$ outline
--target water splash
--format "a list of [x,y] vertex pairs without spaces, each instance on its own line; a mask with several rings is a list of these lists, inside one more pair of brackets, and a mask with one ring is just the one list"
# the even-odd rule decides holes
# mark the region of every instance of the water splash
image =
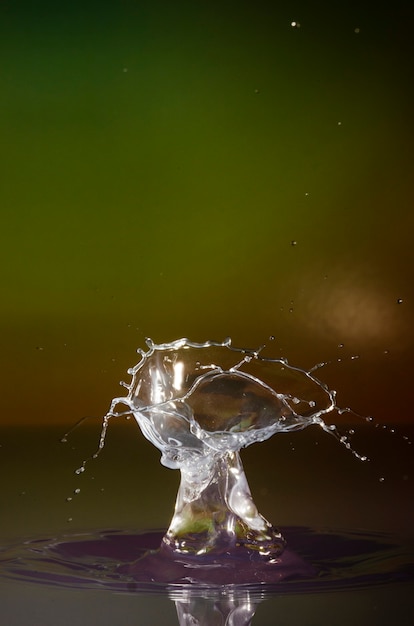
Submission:
[[[196,556],[211,554],[230,554],[243,550],[252,557],[258,554],[268,564],[274,563],[285,548],[285,541],[281,533],[260,514],[252,498],[239,453],[242,448],[267,439],[275,434],[300,430],[311,425],[317,425],[330,434],[362,461],[367,459],[352,449],[348,434],[339,433],[335,424],[325,422],[327,414],[349,412],[336,406],[336,394],[314,375],[325,364],[321,363],[307,371],[289,364],[286,359],[264,356],[265,346],[257,349],[234,348],[229,337],[222,342],[207,341],[199,344],[184,338],[169,343],[157,344],[147,338],[147,351],[138,350],[141,360],[127,372],[132,376],[131,383],[121,383],[127,390],[127,396],[114,398],[104,419],[98,449],[92,458],[96,458],[104,446],[109,420],[114,417],[134,417],[146,438],[161,451],[161,463],[171,469],[181,469],[181,479],[174,514],[168,530],[163,539],[163,546],[175,553]],[[76,472],[83,473],[87,459]]]

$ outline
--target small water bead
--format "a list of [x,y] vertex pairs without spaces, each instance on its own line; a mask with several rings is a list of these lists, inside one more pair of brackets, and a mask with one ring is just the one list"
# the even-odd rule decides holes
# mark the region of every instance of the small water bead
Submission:
[[403,303],[403,299],[402,298],[398,298],[397,301],[398,304],[402,304]]
[[79,489],[81,488],[76,488],[73,493],[77,495],[78,494],[79,494],[81,490]]

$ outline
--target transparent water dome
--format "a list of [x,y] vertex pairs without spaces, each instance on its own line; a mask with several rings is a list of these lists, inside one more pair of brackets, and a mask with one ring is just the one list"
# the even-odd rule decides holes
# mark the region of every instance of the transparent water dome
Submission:
[[[235,348],[230,341],[195,343],[184,338],[169,343],[157,344],[147,339],[147,351],[139,350],[141,360],[127,372],[133,377],[129,384],[123,383],[128,392],[126,396],[114,398],[104,420],[99,449],[103,448],[109,420],[113,417],[133,416],[147,439],[161,451],[161,463],[168,468],[181,470],[181,480],[173,517],[162,542],[162,549],[189,556],[212,555],[239,555],[242,550],[252,558],[261,562],[276,563],[286,544],[281,532],[260,514],[252,498],[239,453],[242,448],[265,440],[278,433],[295,431],[316,423],[350,448],[347,436],[340,436],[333,424],[326,424],[323,416],[336,410],[335,393],[314,376],[315,369],[307,371],[290,365],[285,359],[268,357],[263,348],[255,350]],[[85,469],[85,463],[77,472]]]

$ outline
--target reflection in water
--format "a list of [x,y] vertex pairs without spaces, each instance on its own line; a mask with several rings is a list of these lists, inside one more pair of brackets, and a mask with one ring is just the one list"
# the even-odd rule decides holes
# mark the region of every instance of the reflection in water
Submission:
[[[285,547],[285,541],[280,532],[260,514],[252,498],[239,453],[241,448],[266,440],[276,433],[296,431],[315,424],[337,437],[342,444],[351,449],[348,437],[339,435],[335,425],[326,423],[322,417],[336,410],[335,393],[313,376],[317,367],[307,371],[289,365],[286,360],[264,356],[263,349],[254,350],[233,348],[230,341],[196,343],[182,339],[158,345],[147,339],[148,351],[140,350],[141,359],[137,365],[129,370],[132,379],[126,396],[115,398],[104,420],[99,449],[103,448],[109,420],[116,416],[134,416],[146,438],[160,450],[162,464],[171,469],[181,469],[181,479],[174,514],[168,530],[163,539],[163,549],[191,558],[214,554],[225,578],[222,583],[250,582],[254,572],[255,581],[270,582],[273,576],[279,580],[279,558]],[[243,561],[249,565],[247,579],[239,578],[244,570]],[[200,572],[188,560],[188,566],[196,578]],[[236,566],[226,566],[233,558],[240,562]],[[119,405],[127,406],[127,410],[117,411]],[[86,460],[77,472],[84,472]]]
[[230,591],[222,594],[218,594],[217,597],[205,597],[189,592],[187,597],[175,600],[178,619],[180,626],[247,626],[251,623],[257,607],[261,600],[257,597],[251,595],[248,590],[244,591],[240,590],[235,592]]
[[157,559],[158,547],[162,541],[163,532],[135,534],[115,530],[91,534],[85,533],[31,540],[2,549],[0,556],[0,579],[58,587],[66,589],[91,590],[121,594],[167,594],[175,604],[180,625],[216,626],[221,625],[243,626],[250,624],[259,602],[276,595],[299,595],[332,591],[351,591],[379,585],[387,585],[414,581],[414,546],[408,541],[404,542],[387,533],[338,532],[288,527],[283,530],[288,543],[298,562],[308,563],[308,573],[286,572],[277,582],[235,585],[230,585],[211,580],[206,583],[194,580],[180,557],[176,555],[177,568],[174,573],[174,563],[168,563],[164,557],[163,572],[158,572],[158,581],[151,576],[147,563]]

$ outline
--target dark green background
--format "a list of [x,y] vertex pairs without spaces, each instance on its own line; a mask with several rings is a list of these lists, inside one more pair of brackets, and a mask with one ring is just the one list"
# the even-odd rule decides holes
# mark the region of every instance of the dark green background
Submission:
[[148,335],[158,342],[188,336],[195,341],[232,336],[237,345],[257,346],[275,334],[275,353],[303,367],[343,356],[342,364],[326,367],[322,377],[339,392],[342,403],[386,422],[412,419],[410,402],[413,300],[412,70],[411,15],[398,1],[386,9],[371,3],[123,1],[101,2],[2,2],[0,9],[1,264],[2,422],[67,422],[86,413],[104,413],[126,368],[136,362],[135,350]]

